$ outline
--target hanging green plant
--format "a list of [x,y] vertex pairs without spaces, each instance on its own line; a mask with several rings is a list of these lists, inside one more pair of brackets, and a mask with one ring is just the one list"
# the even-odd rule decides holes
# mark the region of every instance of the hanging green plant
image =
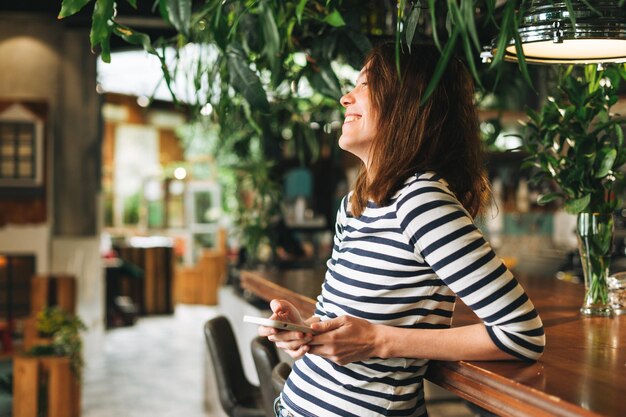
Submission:
[[[118,23],[116,12],[119,0],[63,0],[59,18],[71,16],[93,2],[94,6],[90,39],[93,48],[100,50],[103,61],[110,62],[110,36],[119,36],[129,43],[143,48],[160,59],[166,84],[170,87],[175,65],[165,59],[165,46],[179,47],[191,42],[213,42],[229,59],[226,64],[233,72],[228,83],[252,103],[259,99],[258,74],[247,72],[248,65],[234,65],[242,50],[248,64],[271,71],[271,86],[278,87],[285,77],[284,59],[290,52],[301,51],[310,54],[311,83],[322,93],[337,96],[336,76],[329,64],[331,59],[341,54],[349,57],[352,49],[364,52],[369,49],[368,32],[377,36],[387,33],[384,28],[369,27],[372,21],[388,21],[387,12],[395,10],[389,17],[394,21],[396,49],[409,48],[414,41],[431,40],[443,52],[427,90],[426,98],[434,89],[451,57],[460,50],[477,83],[481,83],[476,60],[482,51],[480,31],[495,34],[496,52],[489,67],[498,72],[504,59],[505,47],[514,42],[517,50],[519,70],[530,84],[530,77],[521,46],[518,30],[523,13],[530,6],[531,0],[508,1],[503,5],[496,0],[449,0],[437,2],[433,0],[402,0],[398,2],[342,0],[205,0],[201,5],[188,0],[156,0],[155,14],[174,28],[178,34],[172,39],[152,39],[146,34]],[[313,51],[319,44],[331,54],[318,54]],[[574,0],[563,0],[570,11]],[[137,7],[137,0],[125,0],[133,7]],[[595,10],[585,1],[590,10]]]
[[622,126],[626,119],[611,113],[611,107],[617,102],[620,82],[626,79],[626,63],[598,68],[595,64],[580,68],[568,67],[559,69],[557,90],[537,112],[530,109],[524,148],[529,154],[524,165],[535,170],[533,181],[538,182],[548,179],[557,184],[559,190],[539,197],[538,204],[544,204],[561,199],[567,212],[577,215],[577,235],[586,291],[581,311],[585,315],[610,316],[612,312],[608,299],[607,279],[611,261],[614,226],[613,214],[622,204],[615,191],[618,182],[624,178],[621,169],[626,162],[626,151]]
[[624,177],[620,169],[626,162],[626,150],[622,125],[626,119],[610,112],[611,108],[617,101],[620,82],[626,79],[626,64],[613,64],[600,69],[595,65],[589,65],[582,68],[567,67],[559,69],[558,84],[555,92],[538,111],[528,110],[529,119],[523,149],[529,154],[524,166],[534,168],[535,172],[533,180],[536,184],[549,178],[558,185],[559,190],[542,196],[538,202],[543,205],[561,198],[564,202],[565,210],[573,214],[584,212],[609,213],[621,206],[613,191],[617,181]]

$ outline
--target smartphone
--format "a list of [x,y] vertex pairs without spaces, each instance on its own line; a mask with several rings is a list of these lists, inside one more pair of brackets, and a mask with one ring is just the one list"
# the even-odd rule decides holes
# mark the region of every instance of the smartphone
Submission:
[[243,317],[243,321],[249,323],[275,328],[281,330],[299,331],[300,332],[313,334],[313,330],[308,326],[298,325],[292,323],[281,321],[264,318],[253,316],[246,315]]

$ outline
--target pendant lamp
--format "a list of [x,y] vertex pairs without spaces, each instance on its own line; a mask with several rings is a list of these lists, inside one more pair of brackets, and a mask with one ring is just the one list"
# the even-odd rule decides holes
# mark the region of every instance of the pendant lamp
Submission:
[[[575,17],[575,26],[571,21],[570,10],[564,1],[539,0],[533,2],[522,18],[519,33],[526,61],[530,63],[547,64],[564,64],[621,63],[626,62],[626,6],[619,7],[619,1],[571,1],[571,8]],[[517,62],[515,43],[512,39],[506,49],[504,60]]]

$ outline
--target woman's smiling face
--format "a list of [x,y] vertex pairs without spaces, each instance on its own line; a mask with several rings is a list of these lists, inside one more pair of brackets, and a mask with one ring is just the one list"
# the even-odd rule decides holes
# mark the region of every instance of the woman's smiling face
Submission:
[[342,149],[352,153],[358,157],[367,165],[370,147],[377,133],[378,125],[378,119],[376,113],[371,105],[367,80],[367,65],[361,71],[358,77],[354,88],[340,99],[341,105],[346,109],[344,121],[342,128],[342,134],[339,139],[339,145]]

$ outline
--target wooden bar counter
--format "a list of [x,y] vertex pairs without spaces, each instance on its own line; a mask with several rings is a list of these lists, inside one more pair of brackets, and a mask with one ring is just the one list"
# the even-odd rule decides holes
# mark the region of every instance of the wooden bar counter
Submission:
[[[585,318],[578,312],[583,296],[583,285],[562,282],[556,279],[517,276],[536,307],[544,323],[547,341],[545,352],[538,362],[529,364],[516,361],[487,361],[431,362],[427,375],[428,380],[486,409],[503,416],[626,416],[626,315],[607,318]],[[262,299],[284,298],[294,303],[303,315],[311,315],[323,281],[324,270],[291,270],[281,271],[269,269],[241,272],[241,286]],[[462,302],[458,301],[452,321],[454,327],[475,322],[479,320]]]

